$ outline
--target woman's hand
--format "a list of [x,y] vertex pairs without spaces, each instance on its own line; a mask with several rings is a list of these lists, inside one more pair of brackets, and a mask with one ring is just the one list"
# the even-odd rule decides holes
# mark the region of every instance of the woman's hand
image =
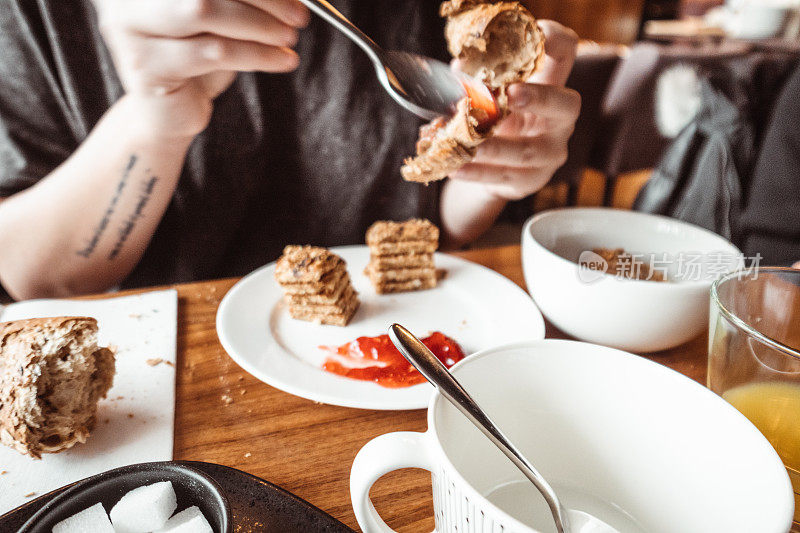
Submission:
[[492,195],[503,200],[515,200],[523,198],[542,188],[567,158],[567,145],[580,111],[580,95],[575,91],[564,87],[573,65],[576,53],[577,35],[571,30],[553,21],[539,21],[546,38],[544,63],[526,84],[518,84],[509,88],[509,107],[511,112],[495,129],[494,136],[480,145],[473,161],[450,177],[455,180],[479,183]]
[[563,87],[571,71],[576,54],[577,34],[554,21],[539,21],[546,37],[544,63],[528,82],[509,87],[509,105],[511,112],[495,129],[495,135],[479,146],[474,160],[452,175],[443,188],[440,209],[444,246],[457,247],[475,239],[492,225],[509,200],[520,199],[541,189],[567,158],[567,144],[580,110],[580,97],[577,92]]
[[213,99],[230,85],[238,71],[284,72],[293,70],[298,64],[298,55],[289,48],[297,42],[297,29],[307,24],[310,13],[296,0],[95,0],[102,33],[111,51],[119,75],[129,97],[137,102],[138,119],[165,136],[185,137],[195,135],[204,129],[210,117]]

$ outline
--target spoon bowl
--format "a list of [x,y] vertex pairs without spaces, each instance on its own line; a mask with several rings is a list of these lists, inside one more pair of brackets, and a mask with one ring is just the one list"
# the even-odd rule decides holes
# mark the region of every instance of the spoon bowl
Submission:
[[401,51],[386,51],[354,25],[326,0],[299,0],[312,11],[339,30],[359,46],[368,56],[373,63],[380,83],[393,99],[409,111],[426,120],[432,120],[440,116],[448,116],[453,114],[457,102],[467,95],[467,89],[482,91],[491,99],[491,93],[483,84],[465,74],[451,68],[447,63],[431,58]]

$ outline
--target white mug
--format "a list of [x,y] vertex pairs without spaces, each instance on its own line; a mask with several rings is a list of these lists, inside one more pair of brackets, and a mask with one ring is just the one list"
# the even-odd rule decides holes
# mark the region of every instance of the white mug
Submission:
[[[791,525],[794,504],[793,494],[785,468],[769,443],[743,415],[705,387],[663,366],[621,351],[574,341],[544,340],[506,346],[481,352],[462,361],[452,371],[481,406],[553,486],[566,506],[590,512],[622,532],[675,533],[743,532],[785,533]],[[395,432],[373,439],[359,451],[351,471],[351,498],[357,521],[365,533],[390,532],[369,499],[369,489],[380,476],[399,468],[416,467],[431,471],[435,520],[437,532],[547,532],[556,530],[543,499],[507,459],[445,399],[435,393],[428,407],[428,432]]]

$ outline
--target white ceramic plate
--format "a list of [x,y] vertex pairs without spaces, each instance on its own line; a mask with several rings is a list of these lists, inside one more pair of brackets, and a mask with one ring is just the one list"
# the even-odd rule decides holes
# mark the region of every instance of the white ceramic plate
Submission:
[[543,318],[530,297],[513,282],[489,269],[449,255],[436,254],[436,266],[447,270],[447,275],[435,289],[388,295],[377,295],[362,272],[369,259],[369,251],[366,245],[331,249],[345,260],[361,302],[359,310],[347,327],[325,326],[291,319],[282,301],[282,291],[274,280],[274,263],[258,269],[241,280],[225,295],[217,314],[217,332],[222,345],[235,362],[252,375],[270,385],[295,395],[328,404],[367,409],[400,410],[425,408],[433,389],[428,383],[400,389],[385,388],[373,383],[346,378],[323,371],[321,367],[327,354],[318,346],[339,346],[362,336],[376,336],[386,333],[388,326],[395,322],[403,324],[420,337],[434,331],[440,331],[456,340],[467,354],[509,342],[542,339],[545,335]]

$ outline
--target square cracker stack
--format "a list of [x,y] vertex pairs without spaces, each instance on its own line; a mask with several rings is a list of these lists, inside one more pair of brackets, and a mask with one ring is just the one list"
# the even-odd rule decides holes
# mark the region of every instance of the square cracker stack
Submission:
[[346,326],[359,307],[359,301],[346,270],[346,263],[340,257],[326,249],[320,247],[291,245],[286,247],[276,265],[275,278],[284,291],[284,301],[288,304],[290,316],[295,319],[330,325]]
[[413,219],[403,222],[377,221],[366,232],[366,240],[371,252],[371,259],[365,270],[365,274],[369,277],[377,293],[381,294],[435,288],[437,281],[437,276],[434,261],[434,253],[438,247],[439,229],[429,221],[422,219]]

